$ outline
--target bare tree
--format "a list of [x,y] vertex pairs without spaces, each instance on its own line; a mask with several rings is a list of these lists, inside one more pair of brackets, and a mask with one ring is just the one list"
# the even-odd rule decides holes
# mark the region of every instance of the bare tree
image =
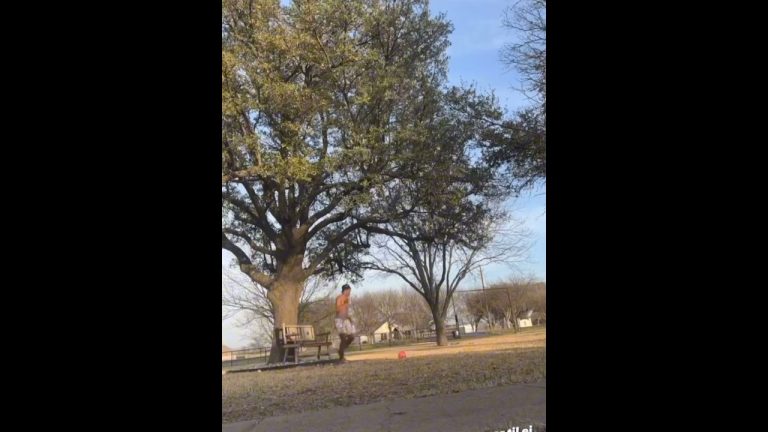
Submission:
[[272,339],[271,323],[265,320],[254,320],[248,328],[248,336],[251,342],[248,346],[250,348],[263,348],[271,345]]
[[368,292],[356,297],[351,301],[350,306],[351,311],[354,318],[355,325],[359,333],[359,334],[369,336],[374,332],[380,323],[379,314],[376,307],[376,300],[373,293]]
[[381,321],[387,324],[388,332],[387,338],[390,345],[392,341],[392,325],[398,316],[402,315],[403,309],[402,298],[397,291],[390,290],[387,290],[376,293],[375,298],[375,306]]
[[[376,243],[376,252],[370,262],[366,263],[366,268],[397,275],[424,298],[429,306],[434,321],[438,346],[447,345],[447,337],[445,333],[445,320],[453,293],[464,278],[482,265],[498,262],[512,264],[525,258],[529,245],[527,241],[528,234],[520,220],[488,219],[482,224],[474,225],[474,232],[464,233],[465,237],[459,240],[448,238],[444,240],[421,241],[393,236],[386,241]],[[394,229],[404,230],[405,226]]]
[[492,285],[491,290],[494,301],[492,310],[499,318],[503,319],[506,329],[510,326],[515,332],[519,331],[519,326],[518,319],[525,313],[533,309],[534,292],[536,285],[532,277],[526,278],[514,278],[502,283]]
[[462,295],[462,302],[469,316],[470,316],[474,331],[477,331],[479,323],[486,317],[486,313],[487,311],[485,301],[481,292],[471,292]]
[[528,106],[523,107],[511,117],[499,123],[492,119],[487,119],[487,124],[492,125],[485,133],[483,155],[492,167],[505,167],[505,178],[508,186],[517,193],[533,187],[546,179],[546,0],[518,0],[505,11],[503,25],[514,32],[515,39],[501,49],[501,61],[510,68],[516,70],[521,78],[520,90],[532,103]]
[[409,287],[403,287],[399,293],[401,298],[402,310],[398,322],[408,326],[414,331],[427,328],[431,319],[431,312],[427,303],[422,296]]
[[517,70],[521,76],[523,82],[522,91],[537,102],[542,112],[546,112],[546,0],[519,0],[504,11],[503,25],[514,32],[516,40],[504,46],[501,52],[501,59],[504,64]]
[[[222,306],[226,309],[222,319],[227,319],[237,315],[239,319],[235,324],[240,327],[251,329],[251,337],[255,342],[272,341],[275,315],[273,305],[267,297],[268,292],[265,288],[238,272],[222,267]],[[333,313],[333,308],[327,306],[331,287],[325,279],[314,277],[305,282],[301,295],[299,306],[299,318],[300,322],[316,324],[313,320],[319,322],[323,317],[323,305],[329,309],[328,314]]]
[[538,282],[533,285],[529,298],[529,304],[531,308],[534,311],[533,316],[536,325],[540,325],[542,319],[546,320],[546,282]]
[[498,283],[490,286],[485,294],[487,297],[488,306],[487,306],[489,314],[492,316],[493,324],[501,323],[501,327],[505,329],[509,328],[512,318],[512,311],[507,300],[505,293],[499,290],[502,288]]
[[334,327],[335,309],[335,304],[334,300],[331,296],[327,295],[307,304],[306,306],[300,314],[302,324],[312,324],[318,333],[331,332]]
[[267,291],[261,286],[248,279],[241,277],[225,267],[222,267],[222,305],[226,311],[223,316],[224,320],[236,315],[245,319],[237,325],[245,327],[256,321],[265,320],[272,324],[274,319],[273,309],[266,296]]

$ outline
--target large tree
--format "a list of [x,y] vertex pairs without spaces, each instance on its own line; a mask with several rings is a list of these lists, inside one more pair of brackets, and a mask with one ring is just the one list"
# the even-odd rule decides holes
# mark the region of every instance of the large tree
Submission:
[[364,264],[365,268],[396,275],[423,297],[429,307],[436,329],[438,345],[446,345],[445,323],[452,296],[461,282],[481,265],[496,262],[511,263],[524,257],[528,247],[526,230],[521,222],[510,218],[499,207],[507,192],[498,188],[496,171],[473,153],[483,129],[474,117],[465,115],[464,107],[472,103],[476,109],[483,106],[491,115],[497,111],[492,99],[479,99],[472,90],[453,89],[447,93],[426,121],[430,123],[426,137],[432,144],[432,151],[429,155],[431,170],[422,173],[413,192],[418,195],[415,208],[406,218],[391,221],[378,231],[387,235],[374,240],[375,251]]
[[[430,143],[422,139],[426,124],[413,120],[446,80],[446,49],[451,28],[442,16],[431,17],[426,0],[296,0],[284,7],[278,0],[222,0],[222,247],[233,254],[241,271],[266,290],[277,323],[297,324],[302,287],[309,276],[357,272],[356,257],[369,246],[368,236],[377,227],[406,216],[418,202],[399,200],[422,170],[425,160],[421,150]],[[269,361],[277,361],[281,354],[274,343]]]
[[[496,262],[510,263],[523,257],[527,247],[521,227],[517,226],[517,232],[511,233],[506,229],[508,237],[502,241],[496,242],[504,233],[497,228],[469,226],[472,239],[445,238],[441,240],[412,240],[394,235],[377,245],[378,254],[372,256],[371,261],[367,264],[368,268],[396,275],[422,296],[429,308],[435,325],[437,344],[441,346],[448,344],[445,326],[452,297],[461,282],[471,273],[483,265]],[[403,229],[402,225],[394,230]]]
[[531,103],[517,110],[512,116],[500,122],[492,118],[485,119],[489,126],[486,130],[483,153],[487,161],[496,167],[505,168],[507,185],[516,192],[529,188],[546,179],[546,0],[518,0],[504,11],[503,25],[513,33],[514,39],[501,49],[501,59],[504,64],[517,72],[521,80],[519,90],[527,96]]

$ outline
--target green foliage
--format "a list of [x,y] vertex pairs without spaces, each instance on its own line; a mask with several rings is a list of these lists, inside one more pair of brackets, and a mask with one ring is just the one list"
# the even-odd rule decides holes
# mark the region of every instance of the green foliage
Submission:
[[451,26],[443,16],[430,17],[427,0],[295,0],[286,8],[275,0],[222,0],[222,246],[236,255],[240,268],[265,287],[283,276],[299,281],[313,274],[356,273],[360,267],[359,256],[368,250],[371,235],[382,234],[381,229],[398,221],[408,221],[417,227],[407,235],[426,237],[453,235],[479,221],[488,213],[488,203],[505,195],[495,180],[495,168],[479,157],[489,120],[502,118],[495,98],[477,94],[473,89],[446,88],[446,50]]

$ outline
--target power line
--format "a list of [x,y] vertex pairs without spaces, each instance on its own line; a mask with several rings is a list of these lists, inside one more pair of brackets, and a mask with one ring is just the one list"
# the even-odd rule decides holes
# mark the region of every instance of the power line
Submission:
[[506,290],[510,287],[488,287],[484,288],[484,290],[481,288],[477,289],[459,290],[455,290],[453,294],[458,293],[467,292],[465,293],[472,292],[479,292],[493,290]]

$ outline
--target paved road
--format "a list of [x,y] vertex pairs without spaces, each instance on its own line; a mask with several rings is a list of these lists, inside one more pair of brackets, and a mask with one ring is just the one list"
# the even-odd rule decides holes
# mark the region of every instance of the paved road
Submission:
[[429,432],[440,431],[471,432],[504,431],[517,425],[521,432],[528,426],[546,425],[546,381],[536,383],[511,385],[421,398],[380,402],[364,405],[337,408],[272,417],[259,421],[248,421],[222,425],[222,432],[307,432],[312,431],[337,432]]

